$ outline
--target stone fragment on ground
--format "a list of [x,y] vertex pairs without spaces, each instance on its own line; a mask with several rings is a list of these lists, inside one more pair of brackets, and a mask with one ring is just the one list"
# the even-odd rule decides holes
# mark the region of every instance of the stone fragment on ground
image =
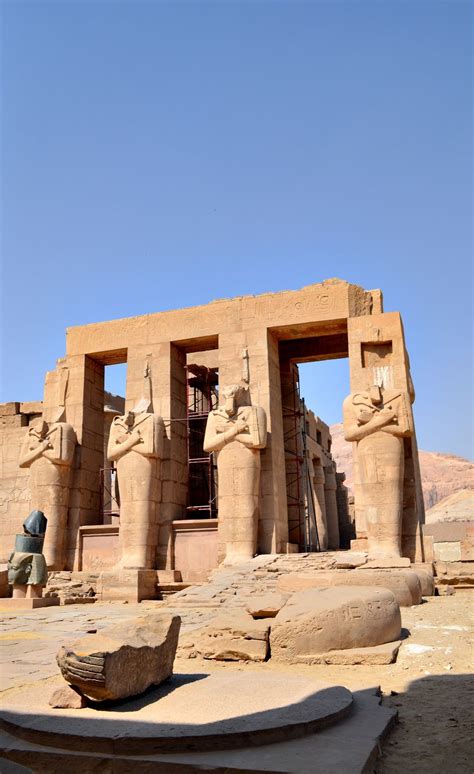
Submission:
[[265,661],[268,655],[269,625],[268,619],[254,620],[250,614],[242,610],[231,614],[220,614],[204,627],[194,630],[180,640],[180,653],[189,657],[199,657],[207,659],[230,661]]
[[70,685],[66,685],[54,690],[49,700],[49,704],[54,708],[63,708],[80,709],[86,707],[86,698],[76,689]]
[[56,656],[63,678],[88,698],[94,701],[114,700],[140,694],[152,685],[158,685],[171,676],[177,645],[181,620],[179,616],[166,613],[159,613],[132,620],[104,629],[100,633],[88,635],[74,642],[63,645]]
[[275,617],[277,614],[285,604],[289,595],[286,595],[278,593],[268,593],[260,595],[256,594],[249,598],[245,606],[247,611],[254,619],[271,618]]
[[447,562],[435,561],[436,582],[436,586],[445,584],[453,586],[470,587],[474,585],[474,562]]
[[386,588],[392,592],[400,606],[408,606],[420,604],[422,600],[421,585],[415,572],[403,569],[380,570],[359,568],[352,570],[337,570],[289,573],[280,577],[277,584],[278,590],[282,592],[294,592],[310,588],[331,588],[335,586],[342,586],[355,587],[360,586]]
[[329,589],[309,589],[294,594],[272,622],[270,641],[272,659],[294,663],[326,663],[325,658],[317,659],[331,652],[372,647],[400,640],[401,622],[400,609],[392,592],[383,588],[350,588],[341,586]]

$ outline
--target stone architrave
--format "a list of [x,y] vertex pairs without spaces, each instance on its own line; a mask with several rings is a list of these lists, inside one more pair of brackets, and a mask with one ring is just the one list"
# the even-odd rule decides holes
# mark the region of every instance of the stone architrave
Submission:
[[343,405],[345,440],[357,443],[358,493],[361,502],[355,505],[363,514],[368,536],[369,557],[389,559],[401,557],[401,537],[403,506],[404,457],[404,438],[413,435],[413,424],[409,393],[373,385],[369,390],[353,393],[346,398]]
[[23,443],[20,455],[19,467],[30,469],[31,502],[33,507],[46,514],[48,521],[48,528],[45,539],[43,552],[49,570],[58,571],[65,569],[65,550],[71,471],[76,441],[75,431],[70,424],[63,422],[48,422],[41,419],[31,425]]
[[246,389],[238,385],[232,385],[221,390],[221,400],[219,408],[209,414],[205,433],[204,448],[205,452],[217,452],[218,484],[218,507],[219,529],[223,534],[226,552],[225,563],[230,564],[248,560],[255,555],[257,548],[257,537],[260,491],[260,450],[266,447],[267,436],[265,411],[260,407],[247,404],[248,393]]
[[107,454],[109,461],[116,461],[118,482],[120,495],[119,560],[118,567],[140,569],[153,569],[155,565],[159,523],[160,479],[160,468],[163,451],[164,423],[162,417],[146,410],[149,405],[148,401],[141,401],[135,409],[122,416],[118,416],[113,419],[109,438]]

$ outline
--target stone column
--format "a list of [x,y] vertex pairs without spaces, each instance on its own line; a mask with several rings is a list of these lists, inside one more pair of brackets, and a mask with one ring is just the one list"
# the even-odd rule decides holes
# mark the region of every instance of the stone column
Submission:
[[316,516],[316,520],[320,550],[324,551],[328,550],[328,529],[326,513],[325,476],[324,470],[319,460],[315,459],[313,462],[314,473],[313,474],[313,484],[314,500]]
[[340,546],[339,537],[339,529],[337,503],[336,491],[337,487],[334,463],[331,463],[324,467],[325,482],[324,486],[325,494],[326,513],[328,537],[328,550],[338,550]]

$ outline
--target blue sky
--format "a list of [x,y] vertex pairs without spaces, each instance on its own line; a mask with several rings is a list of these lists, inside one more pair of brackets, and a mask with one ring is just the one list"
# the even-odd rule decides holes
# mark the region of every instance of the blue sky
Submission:
[[[462,2],[169,2],[36,2],[2,2],[2,385],[0,401],[41,398],[44,374],[64,352],[66,326],[204,303],[216,298],[299,287],[334,276],[385,292],[385,310],[399,310],[403,315],[417,396],[416,417],[420,448],[470,455],[472,438],[471,396],[472,296],[471,167],[472,133],[471,4]],[[301,377],[308,403],[329,422],[338,421],[348,385],[348,361],[304,366]]]

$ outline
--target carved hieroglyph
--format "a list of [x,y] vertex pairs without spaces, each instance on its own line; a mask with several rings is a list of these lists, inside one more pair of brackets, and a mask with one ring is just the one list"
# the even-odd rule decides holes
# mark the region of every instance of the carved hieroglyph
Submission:
[[47,422],[41,419],[34,423],[29,429],[22,446],[19,463],[22,468],[30,467],[31,504],[34,508],[45,513],[48,521],[48,528],[45,539],[43,551],[49,570],[63,570],[65,565],[66,537],[71,468],[76,442],[76,436],[72,426],[64,422]]
[[140,569],[154,569],[159,526],[160,468],[163,447],[164,425],[162,418],[156,414],[143,410],[148,401],[144,401],[126,415],[115,417],[112,423],[108,445],[108,460],[117,462],[117,472],[120,497],[120,515],[119,544],[121,556],[118,566]]
[[403,438],[413,434],[413,424],[409,394],[402,391],[384,389],[374,384],[368,391],[354,392],[345,399],[343,407],[345,440],[357,443],[357,459],[360,503],[359,508],[365,517],[369,546],[369,553],[372,558],[401,557],[401,532],[403,505],[404,454]]
[[220,407],[209,414],[204,441],[204,451],[217,453],[218,481],[218,506],[219,528],[223,535],[226,548],[226,564],[247,560],[256,554],[260,488],[260,450],[266,446],[266,413],[261,407],[247,405],[248,391],[239,385],[232,385],[221,390]]

